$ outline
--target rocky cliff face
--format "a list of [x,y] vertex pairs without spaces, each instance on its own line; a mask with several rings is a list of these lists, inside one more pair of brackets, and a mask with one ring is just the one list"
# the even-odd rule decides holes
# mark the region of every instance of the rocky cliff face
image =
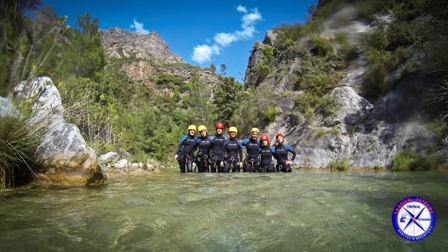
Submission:
[[161,60],[167,63],[182,63],[183,61],[181,57],[171,52],[167,43],[154,31],[148,34],[144,34],[137,32],[130,32],[120,28],[110,28],[109,30],[100,30],[102,37],[102,44],[108,57],[123,58],[135,57],[138,59],[156,59]]
[[[155,94],[159,94],[172,93],[171,90],[159,90],[155,84],[157,77],[161,75],[172,75],[182,77],[185,82],[190,81],[195,75],[199,74],[200,78],[210,85],[214,86],[222,81],[215,74],[208,70],[186,64],[179,56],[171,52],[167,43],[158,35],[156,31],[147,34],[143,34],[138,32],[130,32],[120,28],[111,28],[107,30],[101,30],[102,40],[102,44],[105,50],[106,54],[109,58],[133,58],[136,60],[128,60],[119,65],[117,70],[125,74],[132,82],[146,85],[152,89]],[[160,64],[154,63],[154,59],[162,62],[166,64]]]
[[[285,142],[292,146],[298,154],[294,165],[305,168],[319,168],[328,167],[334,162],[348,161],[349,166],[355,168],[371,168],[388,166],[396,155],[404,150],[409,149],[419,154],[426,155],[426,151],[437,144],[438,139],[434,133],[426,127],[426,123],[419,116],[421,104],[421,96],[425,91],[421,85],[424,81],[425,76],[417,74],[403,78],[399,72],[391,73],[385,82],[393,87],[385,97],[374,104],[357,93],[364,87],[363,77],[369,67],[364,52],[360,51],[359,56],[350,63],[340,84],[330,94],[339,102],[339,111],[331,116],[325,118],[319,117],[305,123],[298,117],[293,99],[307,90],[294,90],[295,83],[291,76],[295,76],[302,65],[300,53],[293,53],[281,60],[275,60],[275,70],[266,77],[261,77],[255,66],[262,61],[263,47],[275,45],[275,34],[269,31],[262,43],[255,45],[249,60],[245,81],[245,87],[256,87],[262,85],[268,85],[278,96],[276,108],[278,113],[275,121],[262,130],[270,136],[274,136],[278,132],[285,134]],[[363,33],[376,28],[374,24],[367,24],[355,19],[357,15],[353,9],[345,9],[333,15],[342,15],[349,20],[350,27],[331,28],[331,17],[325,24],[325,29],[318,35],[322,37],[331,37],[338,33],[345,33],[350,43],[357,43],[357,39]],[[300,43],[309,50],[311,41],[304,38]],[[319,1],[319,6],[323,5],[325,1]],[[278,75],[285,72],[289,74]]]

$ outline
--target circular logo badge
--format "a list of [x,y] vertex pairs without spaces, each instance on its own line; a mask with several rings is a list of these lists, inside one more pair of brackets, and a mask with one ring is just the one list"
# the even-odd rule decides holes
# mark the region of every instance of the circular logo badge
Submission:
[[397,234],[403,238],[410,241],[418,241],[423,239],[429,236],[434,229],[436,222],[436,215],[434,209],[430,203],[424,199],[420,197],[415,196],[411,196],[403,199],[396,205],[392,213],[392,224]]

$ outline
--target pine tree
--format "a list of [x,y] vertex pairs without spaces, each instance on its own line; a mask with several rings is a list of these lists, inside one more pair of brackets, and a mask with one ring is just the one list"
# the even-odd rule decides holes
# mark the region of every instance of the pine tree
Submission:
[[234,77],[225,77],[223,83],[219,85],[214,95],[214,103],[216,107],[215,113],[219,117],[216,119],[221,121],[225,124],[228,124],[233,114],[237,112],[237,110],[241,103],[240,99],[243,93],[244,89],[243,85],[236,81],[235,81]]

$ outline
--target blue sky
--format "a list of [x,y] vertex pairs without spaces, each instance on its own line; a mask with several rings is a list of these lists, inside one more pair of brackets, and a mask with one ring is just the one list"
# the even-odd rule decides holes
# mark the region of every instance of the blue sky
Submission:
[[58,16],[68,16],[67,24],[72,26],[76,21],[77,15],[82,15],[89,11],[91,16],[99,18],[99,25],[101,29],[117,27],[132,31],[148,32],[156,31],[169,46],[172,52],[179,55],[185,62],[196,66],[207,67],[213,62],[217,67],[217,74],[222,63],[226,65],[226,76],[232,76],[241,83],[244,76],[251,50],[256,41],[263,41],[266,31],[282,24],[304,23],[304,17],[308,12],[308,7],[313,3],[317,5],[318,0],[260,1],[232,1],[172,1],[118,0],[80,0],[76,1],[54,0],[43,0],[43,6],[53,6]]

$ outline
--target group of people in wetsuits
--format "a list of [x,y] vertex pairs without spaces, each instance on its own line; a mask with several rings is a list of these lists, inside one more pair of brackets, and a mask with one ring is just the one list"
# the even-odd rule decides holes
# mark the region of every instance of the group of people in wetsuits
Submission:
[[[192,125],[188,126],[188,134],[182,137],[178,148],[176,152],[175,159],[178,161],[181,172],[194,172],[192,163],[196,163],[199,172],[240,172],[241,168],[243,172],[291,172],[291,163],[296,156],[296,152],[288,145],[284,143],[284,135],[281,133],[276,134],[276,144],[270,147],[270,141],[268,135],[263,135],[259,138],[260,132],[258,128],[252,128],[250,132],[250,138],[239,140],[237,138],[238,129],[233,126],[228,129],[229,137],[223,134],[224,128],[224,124],[220,122],[215,124],[216,134],[209,137],[207,127],[201,124],[197,129],[200,135],[196,137],[196,126]],[[243,145],[245,148],[245,158],[243,162]],[[292,153],[292,158],[288,159],[288,153]],[[276,165],[274,163],[273,157],[277,160]]]

